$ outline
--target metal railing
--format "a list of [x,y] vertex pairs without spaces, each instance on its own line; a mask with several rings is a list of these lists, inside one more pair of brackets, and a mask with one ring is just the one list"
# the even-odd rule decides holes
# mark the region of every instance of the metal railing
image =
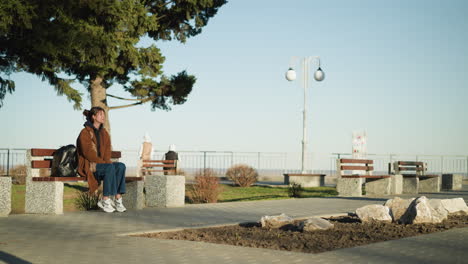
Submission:
[[[185,171],[186,175],[192,175],[200,169],[209,168],[213,169],[219,176],[223,176],[227,170],[233,165],[242,163],[256,168],[261,176],[281,176],[284,172],[295,173],[300,173],[301,153],[273,152],[243,152],[221,151],[179,151],[180,164],[179,168]],[[374,167],[376,172],[387,172],[388,168],[388,163],[399,160],[410,161],[425,161],[428,165],[428,173],[455,173],[464,175],[464,178],[468,178],[468,156],[446,155],[421,155],[399,154],[368,154],[366,158],[374,160]],[[0,176],[8,176],[24,173],[24,166],[26,162],[26,149],[14,149],[0,148]],[[306,168],[314,168],[309,172],[331,175],[336,175],[336,162],[337,158],[352,157],[351,153],[308,153],[306,164]],[[122,156],[121,161],[127,165],[127,175],[136,175],[136,166],[138,158],[138,150],[122,150]],[[165,151],[154,151],[153,156],[154,159],[162,159],[164,155]]]

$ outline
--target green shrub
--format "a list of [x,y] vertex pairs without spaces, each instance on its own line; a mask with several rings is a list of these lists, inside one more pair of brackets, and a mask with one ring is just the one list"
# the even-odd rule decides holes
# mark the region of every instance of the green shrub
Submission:
[[253,168],[245,164],[237,164],[228,169],[226,173],[226,177],[231,180],[237,185],[241,187],[248,187],[250,186],[258,180],[258,175],[257,171]]
[[299,198],[301,197],[303,192],[304,192],[304,188],[300,185],[302,184],[295,183],[293,183],[289,185],[288,190],[288,196],[290,197]]
[[91,194],[89,192],[85,191],[86,192],[81,192],[78,196],[75,201],[75,204],[79,209],[84,210],[95,210],[100,208],[97,205],[98,201],[101,199],[102,195],[103,194],[99,191],[95,193]]

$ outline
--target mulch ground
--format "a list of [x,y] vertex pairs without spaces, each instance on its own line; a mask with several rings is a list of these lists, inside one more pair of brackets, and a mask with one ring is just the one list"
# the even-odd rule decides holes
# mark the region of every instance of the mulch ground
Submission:
[[246,223],[241,225],[207,228],[195,229],[190,229],[174,232],[167,232],[144,234],[139,236],[144,237],[162,239],[171,239],[197,241],[230,245],[302,252],[307,253],[318,253],[343,248],[348,248],[377,242],[397,239],[431,233],[444,231],[453,228],[468,227],[468,216],[453,216],[439,224],[421,224],[405,225],[393,223],[374,222],[370,223],[361,223],[357,217],[345,216],[347,217],[328,218],[334,225],[334,229],[326,230],[305,232],[300,232],[295,225],[288,225],[278,229],[266,229],[261,227],[259,223]]

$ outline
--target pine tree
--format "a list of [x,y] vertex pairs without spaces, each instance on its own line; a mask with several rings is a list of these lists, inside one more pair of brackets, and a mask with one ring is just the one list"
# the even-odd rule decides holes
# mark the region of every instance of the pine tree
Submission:
[[[150,102],[152,110],[159,109],[170,110],[172,105],[184,104],[196,80],[195,76],[183,71],[172,76],[164,76],[161,69],[165,59],[156,45],[145,47],[137,46],[142,37],[147,36],[157,41],[169,41],[174,40],[184,43],[190,37],[197,36],[227,0],[46,0],[11,0],[0,2],[0,108],[6,95],[15,91],[15,83],[7,77],[14,72],[24,71],[40,76],[54,87],[58,95],[63,95],[74,104],[75,109],[82,109],[82,93],[70,86],[75,80],[88,87],[92,106],[102,106],[107,112],[112,109],[137,105]],[[134,99],[129,99],[113,96],[119,99],[135,101],[130,104],[118,106],[108,106],[106,89],[115,83],[122,84],[125,90],[131,94]],[[110,129],[108,122],[105,126]]]

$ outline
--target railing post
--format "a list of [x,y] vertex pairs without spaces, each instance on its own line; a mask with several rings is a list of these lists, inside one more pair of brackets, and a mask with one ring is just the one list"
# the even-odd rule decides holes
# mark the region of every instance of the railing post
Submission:
[[444,156],[441,156],[441,174],[445,173],[444,172]]
[[466,178],[468,178],[468,155],[466,158],[466,169],[467,175],[466,173]]
[[9,175],[10,155],[10,149],[8,149],[7,152],[7,168],[6,175],[7,177],[11,175]]
[[204,170],[206,170],[206,151],[202,152],[204,153]]
[[260,160],[261,152],[258,152],[258,161],[257,170],[260,170]]

